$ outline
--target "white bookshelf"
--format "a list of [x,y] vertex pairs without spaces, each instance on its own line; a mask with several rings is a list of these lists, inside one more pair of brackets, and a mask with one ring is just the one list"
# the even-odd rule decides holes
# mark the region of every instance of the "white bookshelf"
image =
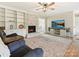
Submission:
[[17,15],[15,10],[6,9],[5,14],[6,15],[5,22],[6,29],[16,29],[16,24],[17,26],[16,21],[16,15]]
[[17,27],[18,29],[20,25],[23,25],[25,28],[25,13],[23,12],[19,12],[18,10],[17,15]]
[[4,30],[5,28],[5,8],[0,8],[0,30]]
[[[25,27],[21,29],[27,29],[28,29],[28,25],[37,25],[37,19],[34,18],[37,18],[32,15],[26,13],[22,11],[16,10],[15,8],[15,10],[5,7],[1,8],[3,7],[0,7],[0,27],[5,27],[5,30],[18,29],[20,29],[19,26],[19,25],[23,25]],[[30,20],[30,24],[29,22],[29,18],[30,19],[33,19],[32,21]]]

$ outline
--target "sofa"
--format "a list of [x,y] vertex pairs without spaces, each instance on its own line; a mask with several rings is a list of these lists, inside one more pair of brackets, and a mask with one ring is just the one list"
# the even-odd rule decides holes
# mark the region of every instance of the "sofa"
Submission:
[[[11,34],[9,35],[5,35],[7,34],[3,31],[0,32],[0,38],[1,36],[3,43],[4,41],[5,46],[6,44],[10,51],[11,56],[10,54],[10,57],[42,57],[44,52],[43,52],[42,48],[37,48],[33,49],[26,45],[25,42],[24,37],[21,36],[16,34],[16,33]],[[18,38],[17,39],[17,37],[18,37]]]
[[[5,44],[7,44],[11,42],[16,41],[22,39],[24,39],[24,37],[16,34],[17,33],[13,33],[9,35],[6,35],[6,34],[3,30],[1,36]],[[2,34],[3,34],[3,35],[2,36]]]

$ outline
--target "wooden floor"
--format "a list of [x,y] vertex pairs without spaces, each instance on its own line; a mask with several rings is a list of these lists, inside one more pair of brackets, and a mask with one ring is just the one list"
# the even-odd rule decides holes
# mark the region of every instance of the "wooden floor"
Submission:
[[76,46],[75,46],[72,42],[66,51],[64,56],[67,57],[79,57],[79,51]]

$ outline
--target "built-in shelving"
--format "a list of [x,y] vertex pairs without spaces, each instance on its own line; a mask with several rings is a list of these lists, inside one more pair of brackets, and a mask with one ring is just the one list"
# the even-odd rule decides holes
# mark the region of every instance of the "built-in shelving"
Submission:
[[23,25],[25,27],[24,23],[25,23],[24,19],[25,21],[25,13],[23,12],[19,12],[18,10],[17,15],[17,27],[18,29],[20,25]]
[[16,15],[17,15],[15,10],[6,9],[6,13],[5,11],[6,15],[6,20],[5,18],[6,22],[6,29],[16,29],[16,24],[17,26],[16,21]]
[[0,30],[4,30],[5,28],[5,8],[0,8]]
[[25,28],[25,13],[23,12],[13,10],[7,9],[5,11],[5,25],[6,29],[14,29],[19,28],[20,25],[23,25]]
[[[37,25],[35,24],[37,22],[35,21],[36,19],[34,19],[34,17],[32,17],[33,15],[29,15],[28,17],[27,13],[15,10],[9,9],[8,8],[2,8],[0,7],[0,30],[2,26],[4,29],[3,30],[5,29],[5,30],[11,30],[11,29],[24,29],[27,28],[27,26],[32,24],[32,25]],[[31,17],[33,20],[31,22],[29,22]],[[19,27],[24,26],[22,28]],[[33,22],[35,22],[34,24]],[[20,26],[20,25],[22,25]],[[28,20],[29,20],[29,21]],[[28,23],[27,22],[28,22]],[[32,23],[31,23],[32,22]]]

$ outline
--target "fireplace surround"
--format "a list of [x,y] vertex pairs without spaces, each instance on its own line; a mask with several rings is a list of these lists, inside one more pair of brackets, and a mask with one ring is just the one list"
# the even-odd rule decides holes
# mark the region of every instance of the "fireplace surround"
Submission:
[[36,32],[36,26],[28,26],[28,33],[32,33]]

